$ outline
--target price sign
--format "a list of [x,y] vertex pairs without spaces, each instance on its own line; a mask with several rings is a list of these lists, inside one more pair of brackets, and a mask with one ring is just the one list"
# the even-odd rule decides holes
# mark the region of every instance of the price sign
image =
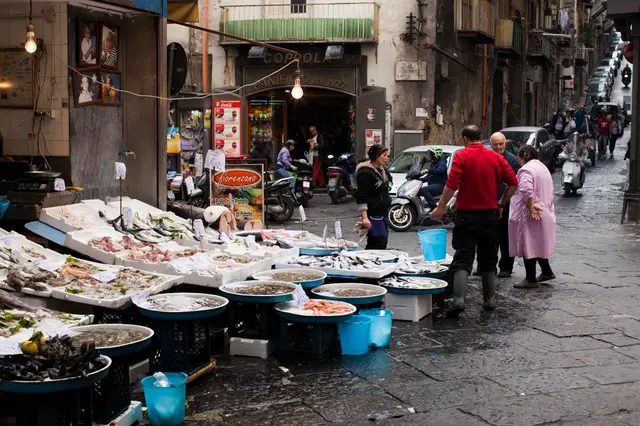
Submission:
[[107,283],[116,280],[117,276],[117,275],[111,272],[103,271],[105,272],[99,272],[91,275],[91,277],[103,283]]
[[137,306],[140,306],[145,307],[149,305],[149,303],[147,300],[147,294],[143,292],[137,292],[133,294],[132,293],[131,298],[132,302]]
[[336,239],[341,239],[342,237],[341,223],[340,221],[336,221],[335,224],[335,231]]
[[195,155],[194,162],[196,170],[196,176],[200,176],[204,174],[203,167],[204,163],[202,154],[200,153],[196,153]]
[[306,217],[305,211],[303,206],[299,206],[300,221],[303,222],[305,222],[307,218]]
[[123,209],[123,220],[125,228],[128,228],[132,225],[133,219],[134,210],[130,207],[126,207],[126,205]]
[[79,334],[78,332],[73,331],[66,327],[62,327],[60,328],[52,329],[44,331],[43,333],[46,338],[52,338],[57,336],[60,337],[68,336],[71,337],[75,336]]
[[56,259],[46,260],[39,262],[36,266],[41,269],[54,273],[61,267],[65,264],[65,259],[63,258],[59,258],[61,259]]
[[301,309],[302,309],[304,305],[309,299],[301,285],[298,285],[294,291],[293,294],[293,298],[296,302],[296,306]]
[[197,239],[201,239],[203,238],[205,234],[205,230],[202,219],[195,219],[194,222],[194,233]]
[[218,172],[225,172],[225,156],[224,151],[220,150],[208,150],[205,160],[205,167],[211,170]]
[[22,351],[20,348],[20,343],[16,341],[0,340],[0,356],[17,355],[21,355]]
[[197,267],[201,269],[203,268],[207,268],[212,264],[212,260],[206,255],[202,253],[198,253],[192,256],[191,255],[191,259],[196,266]]
[[115,162],[115,179],[117,179],[122,180],[126,178],[126,165],[123,163],[119,162]]
[[65,191],[66,189],[65,183],[63,179],[59,178],[56,178],[54,181],[54,191]]
[[196,266],[194,261],[190,258],[178,258],[180,259],[175,259],[169,262],[169,265],[173,267],[177,272],[186,274],[192,272]]
[[185,181],[185,184],[188,196],[189,195],[192,195],[191,194],[194,190],[194,183],[192,178],[191,177],[187,177]]
[[327,234],[327,225],[325,225],[323,231],[323,235],[322,237],[325,244],[326,244]]

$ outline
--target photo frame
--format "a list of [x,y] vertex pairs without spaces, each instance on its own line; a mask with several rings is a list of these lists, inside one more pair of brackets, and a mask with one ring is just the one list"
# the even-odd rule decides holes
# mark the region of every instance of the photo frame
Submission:
[[77,47],[78,56],[77,65],[79,67],[92,67],[99,66],[100,44],[100,24],[92,21],[78,20]]
[[119,41],[119,27],[108,24],[102,23],[100,25],[100,66],[103,68],[117,70],[118,68],[120,48]]
[[108,106],[121,106],[121,97],[122,95],[120,91],[122,88],[122,76],[120,72],[102,71],[101,74],[101,79],[102,83],[101,88],[102,93],[101,94],[102,100],[101,105]]
[[82,107],[88,105],[100,103],[102,101],[101,78],[101,73],[99,67],[84,68],[78,72],[72,71],[72,78],[74,98],[74,103],[75,107]]

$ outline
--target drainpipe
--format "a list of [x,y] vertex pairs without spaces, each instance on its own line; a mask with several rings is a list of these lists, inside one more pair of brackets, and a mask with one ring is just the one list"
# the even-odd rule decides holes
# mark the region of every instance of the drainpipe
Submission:
[[[202,88],[203,92],[209,92],[208,83],[209,78],[208,75],[208,32],[203,32],[203,42],[202,53],[203,57],[202,62]],[[203,24],[204,28],[208,28],[208,18],[209,20],[208,11],[208,0],[203,0],[203,10],[204,20]]]
[[483,95],[482,102],[482,122],[481,124],[483,128],[486,124],[487,106],[487,85],[488,63],[488,45],[486,44],[484,45],[483,68],[483,72],[482,76],[483,80],[483,87],[482,91]]

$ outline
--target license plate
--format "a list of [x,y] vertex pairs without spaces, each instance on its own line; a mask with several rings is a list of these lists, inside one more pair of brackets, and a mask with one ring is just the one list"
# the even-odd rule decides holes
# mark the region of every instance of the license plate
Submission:
[[304,181],[302,182],[303,188],[307,189],[310,188],[310,182],[308,181]]
[[329,179],[328,188],[331,189],[332,189],[336,188],[337,184],[337,179],[335,178],[331,178]]

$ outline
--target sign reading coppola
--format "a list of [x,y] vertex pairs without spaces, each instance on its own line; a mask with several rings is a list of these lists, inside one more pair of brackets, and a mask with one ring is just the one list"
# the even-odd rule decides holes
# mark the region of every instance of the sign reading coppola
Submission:
[[243,220],[261,220],[264,224],[264,190],[263,169],[263,165],[231,165],[227,164],[225,172],[217,172],[213,179],[215,183],[212,204],[227,207],[234,215],[238,221]]
[[[344,67],[322,68],[318,68],[305,68],[302,77],[302,86],[313,86],[336,90],[353,94],[357,93],[356,76],[356,67]],[[294,82],[294,72],[290,69],[286,69],[265,79],[265,77],[278,69],[263,67],[247,67],[245,70],[245,84],[250,84],[245,89],[245,94],[248,94],[265,90],[270,88],[279,87],[293,86]]]

